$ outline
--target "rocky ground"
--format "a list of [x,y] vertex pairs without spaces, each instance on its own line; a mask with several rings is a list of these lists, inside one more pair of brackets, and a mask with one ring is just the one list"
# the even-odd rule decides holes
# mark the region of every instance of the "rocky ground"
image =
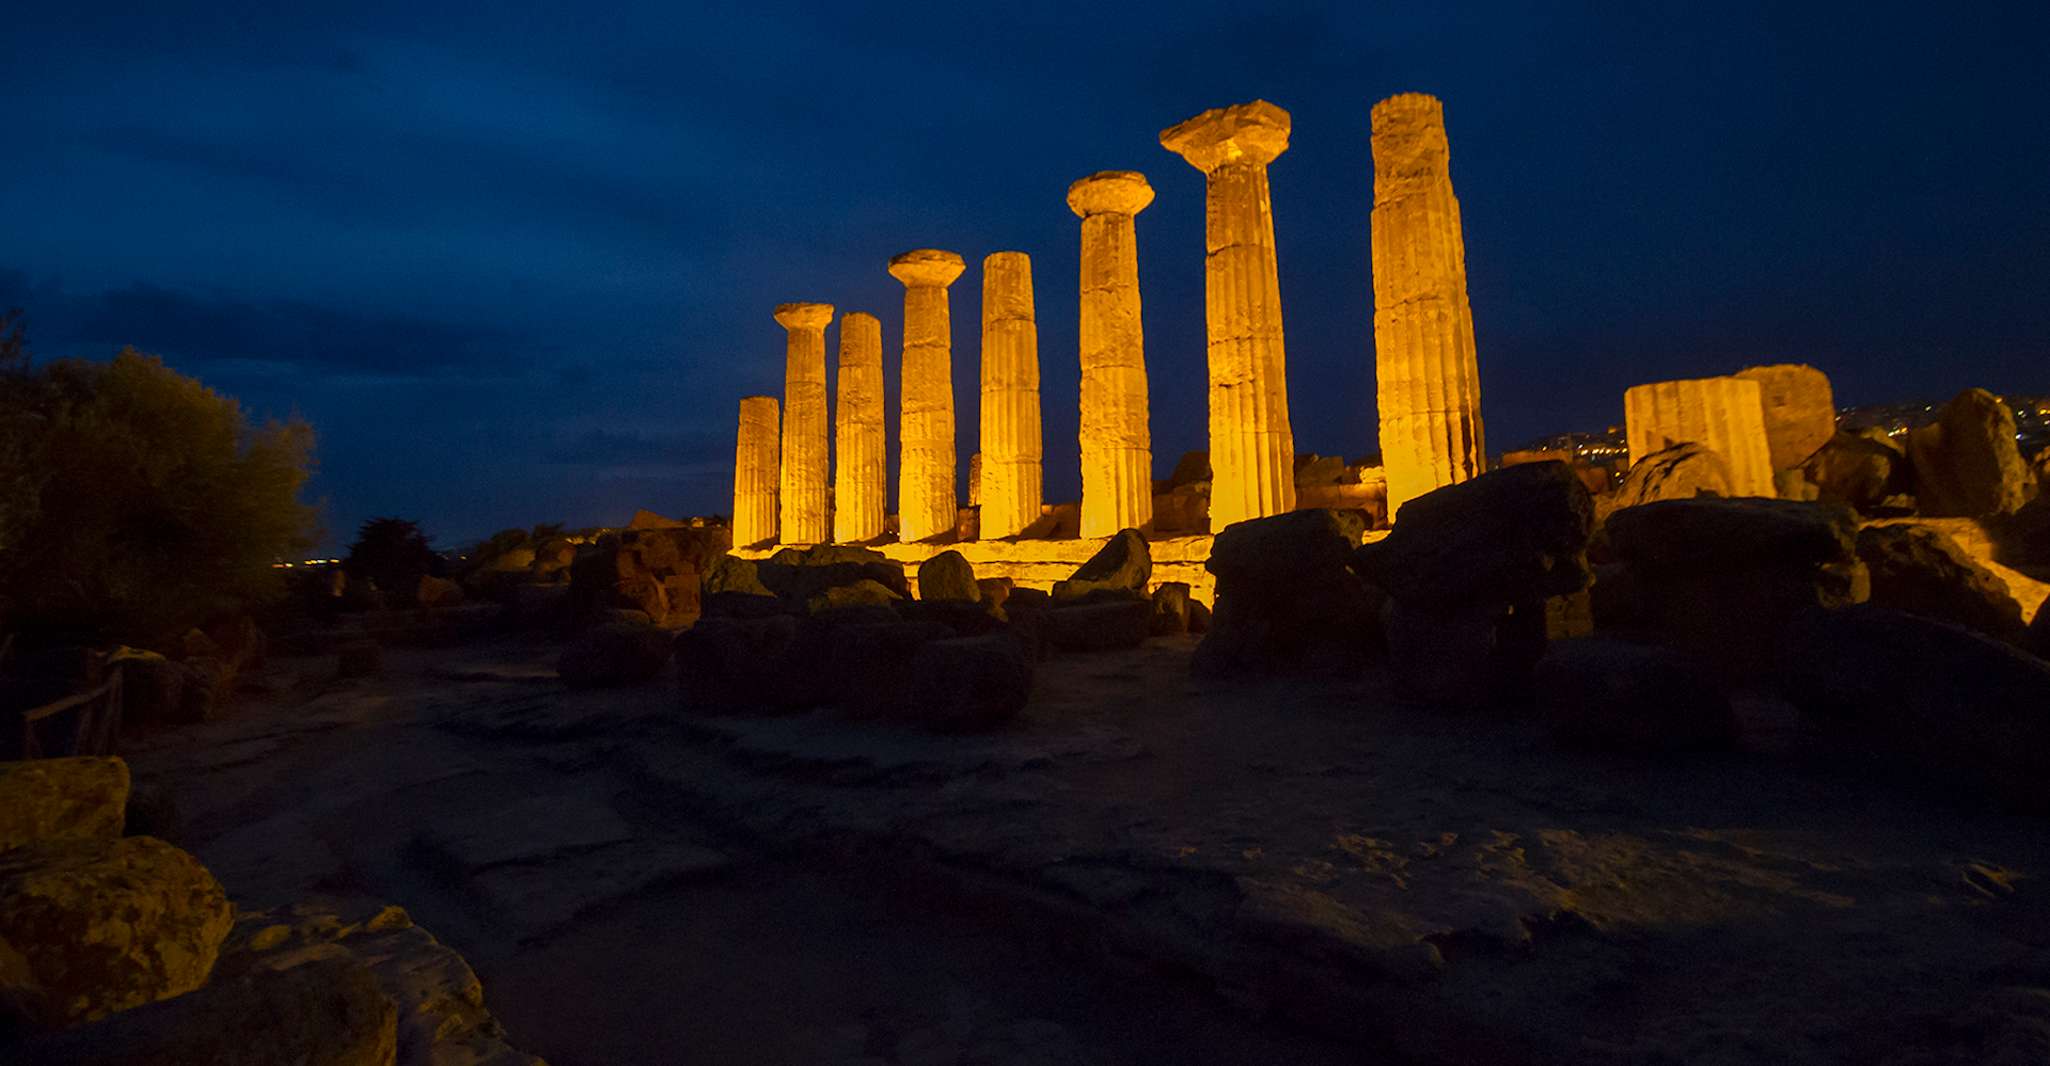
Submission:
[[395,902],[470,960],[511,1043],[554,1062],[995,1063],[1486,1061],[1807,1063],[2035,1062],[2050,1056],[2050,833],[1928,780],[1914,789],[1806,758],[1790,713],[1767,699],[1744,702],[1745,751],[1656,761],[1565,752],[1513,708],[1451,714],[1398,706],[1381,669],[1347,682],[1193,680],[1191,639],[1173,637],[1127,652],[1064,656],[1042,664],[1025,714],[992,736],[938,737],[823,718],[705,719],[679,712],[672,678],[629,690],[568,691],[553,676],[554,647],[515,640],[451,650],[387,653],[381,676],[335,683],[333,658],[274,661],[276,692],[225,719],[158,735],[128,752],[139,790],[165,796],[163,834],[198,854],[246,909],[313,898]]

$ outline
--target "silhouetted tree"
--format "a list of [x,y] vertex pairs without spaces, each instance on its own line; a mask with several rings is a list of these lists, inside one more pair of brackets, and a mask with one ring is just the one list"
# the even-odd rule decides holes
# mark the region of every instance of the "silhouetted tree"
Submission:
[[351,580],[370,580],[392,600],[410,603],[421,577],[439,573],[441,564],[426,535],[415,522],[397,517],[376,517],[364,523],[343,564]]
[[0,606],[7,624],[37,638],[155,643],[226,613],[238,612],[282,594],[284,585],[273,563],[303,553],[315,534],[315,511],[298,498],[312,466],[313,432],[302,420],[251,427],[236,401],[166,367],[155,357],[126,348],[108,363],[61,359],[32,372],[0,374]]

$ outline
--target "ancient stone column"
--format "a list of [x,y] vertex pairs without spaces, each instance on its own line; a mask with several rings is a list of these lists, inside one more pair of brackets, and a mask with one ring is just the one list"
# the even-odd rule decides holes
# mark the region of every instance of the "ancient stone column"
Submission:
[[1835,434],[1837,417],[1830,380],[1819,369],[1803,364],[1779,364],[1745,368],[1733,376],[1759,382],[1764,419],[1774,468],[1778,471],[1800,466]]
[[1291,121],[1286,111],[1262,100],[1204,112],[1161,133],[1161,144],[1206,174],[1206,312],[1208,343],[1210,460],[1213,471],[1209,526],[1214,533],[1235,522],[1293,510],[1293,444],[1286,393],[1284,344],[1267,164],[1286,150]]
[[840,319],[836,401],[833,527],[835,543],[865,543],[884,535],[887,489],[887,461],[885,448],[884,395],[880,324],[874,315],[855,311]]
[[951,376],[951,331],[947,287],[966,269],[962,257],[951,252],[921,248],[892,258],[888,272],[906,286],[900,398],[899,540],[908,544],[953,532],[957,524],[955,425]]
[[751,547],[775,541],[778,537],[779,435],[779,404],[774,396],[757,395],[745,397],[740,401],[735,463],[732,538],[734,547]]
[[1370,225],[1379,434],[1391,520],[1405,501],[1440,487],[1482,474],[1485,455],[1474,335],[1469,305],[1459,207],[1449,180],[1449,152],[1441,103],[1430,95],[1396,94],[1371,110],[1371,145],[1374,164],[1374,199]]
[[1714,377],[1638,385],[1625,390],[1626,438],[1632,463],[1677,443],[1693,442],[1714,450],[1727,462],[1733,493],[1744,496],[1774,497],[1776,493],[1759,383],[1738,377]]
[[786,303],[777,306],[773,317],[786,329],[786,370],[782,442],[780,543],[802,545],[826,543],[830,537],[827,490],[829,471],[824,327],[831,321],[833,306],[816,303]]
[[1082,220],[1079,339],[1081,373],[1079,438],[1082,482],[1080,536],[1109,537],[1122,529],[1148,526],[1153,518],[1148,382],[1145,364],[1136,255],[1135,216],[1155,198],[1149,183],[1137,172],[1106,171],[1083,178],[1070,185],[1066,202]]
[[982,345],[980,405],[979,537],[989,539],[1016,536],[1040,516],[1043,493],[1042,438],[1036,322],[1029,256],[1020,252],[996,252],[983,261]]

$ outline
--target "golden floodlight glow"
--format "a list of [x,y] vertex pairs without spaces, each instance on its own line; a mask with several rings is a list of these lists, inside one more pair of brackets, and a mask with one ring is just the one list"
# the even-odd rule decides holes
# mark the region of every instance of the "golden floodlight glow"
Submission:
[[833,524],[836,543],[864,543],[880,537],[885,531],[887,483],[880,320],[868,313],[852,312],[840,319],[835,434]]
[[776,306],[773,318],[786,329],[786,366],[780,484],[780,543],[806,545],[826,543],[831,537],[827,504],[827,489],[829,468],[824,328],[830,323],[835,308],[824,303],[787,303]]
[[1283,330],[1267,165],[1287,149],[1291,118],[1285,110],[1263,100],[1206,111],[1160,133],[1160,143],[1206,175],[1206,316],[1208,343],[1210,461],[1213,473],[1209,517],[1213,533],[1239,521],[1292,511],[1294,506],[1293,442],[1287,403]]
[[1485,452],[1476,351],[1467,287],[1459,206],[1449,180],[1449,150],[1441,103],[1432,96],[1410,93],[1391,97],[1372,107],[1370,140],[1374,166],[1374,197],[1370,220],[1379,439],[1387,482],[1388,516],[1392,521],[1403,503],[1440,487],[1471,479],[1483,472]]
[[890,261],[889,273],[906,286],[900,396],[899,540],[909,544],[952,532],[957,526],[955,428],[951,375],[951,333],[947,287],[962,274],[966,264],[958,254],[924,248],[902,253]]
[[779,430],[779,404],[774,396],[758,395],[745,397],[740,401],[736,451],[733,514],[733,542],[736,547],[750,547],[772,542],[778,538]]
[[1729,465],[1732,493],[1742,496],[1776,497],[1770,450],[1764,420],[1760,386],[1756,381],[1729,376],[1671,381],[1633,386],[1625,392],[1626,436],[1632,462],[1677,443],[1694,442],[1716,451]]
[[1143,174],[1109,170],[1077,180],[1068,188],[1067,203],[1081,221],[1079,340],[1081,374],[1079,439],[1082,489],[1079,535],[1087,538],[1108,537],[1123,529],[1147,527],[1152,521],[1152,456],[1150,446],[1149,399],[1137,268],[1135,218],[1155,197]]
[[1030,261],[1025,253],[1010,251],[990,254],[983,263],[979,497],[979,536],[986,539],[1015,536],[1040,517],[1043,494],[1043,458],[1036,323]]

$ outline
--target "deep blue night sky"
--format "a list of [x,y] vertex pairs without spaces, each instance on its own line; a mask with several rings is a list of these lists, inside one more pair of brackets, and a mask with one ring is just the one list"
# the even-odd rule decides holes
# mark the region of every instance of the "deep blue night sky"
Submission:
[[1157,131],[1206,107],[1265,97],[1294,113],[1293,145],[1271,170],[1297,450],[1357,455],[1374,450],[1367,108],[1394,91],[1427,91],[1444,98],[1466,237],[1490,447],[1619,421],[1626,385],[1774,361],[1815,362],[1849,403],[1948,395],[1961,386],[2050,390],[2050,19],[2045,5],[1744,4],[1315,5],[1174,3],[1112,13],[1106,4],[1028,12],[958,1],[930,6],[584,10],[353,4],[324,13],[159,2],[146,14],[37,3],[10,12],[0,77],[6,164],[0,167],[0,306],[24,306],[39,358],[146,348],[267,415],[300,411],[317,426],[330,546],[374,513],[417,517],[445,545],[531,522],[618,523],[639,506],[677,515],[728,510],[735,404],[746,392],[781,393],[782,332],[769,315],[779,301],[821,300],[882,317],[893,421],[902,288],[883,271],[889,255],[921,245],[960,251],[972,265],[953,291],[961,456],[973,451],[981,256],[1000,249],[1030,252],[1037,282],[1050,499],[1075,497],[1077,222],[1062,202],[1069,181],[1101,168],[1145,171],[1159,198],[1138,221],[1157,472],[1204,443],[1201,175],[1157,145]]

